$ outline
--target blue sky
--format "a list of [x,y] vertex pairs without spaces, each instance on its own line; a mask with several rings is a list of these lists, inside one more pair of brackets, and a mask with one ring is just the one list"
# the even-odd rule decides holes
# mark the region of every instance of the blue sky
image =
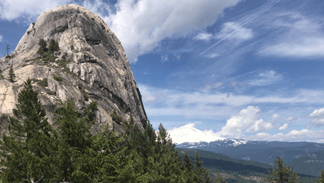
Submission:
[[60,0],[31,0],[27,1],[9,0],[1,0],[0,5],[0,56],[6,55],[6,45],[9,44],[12,52],[31,22],[35,22],[37,18],[43,11],[65,4],[78,4],[101,16],[123,44],[134,75],[142,93],[144,105],[149,119],[155,130],[161,122],[169,131],[174,142],[179,143],[187,141],[210,141],[222,138],[242,138],[248,140],[307,141],[324,143],[324,38],[324,0],[265,0],[261,1],[249,0],[180,0],[176,1],[150,0],[124,0],[112,1],[96,0],[92,1]]

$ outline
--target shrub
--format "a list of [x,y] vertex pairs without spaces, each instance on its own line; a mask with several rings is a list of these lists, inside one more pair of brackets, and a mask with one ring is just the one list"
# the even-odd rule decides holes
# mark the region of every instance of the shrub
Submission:
[[74,50],[74,46],[72,45],[70,46],[71,50]]
[[47,78],[43,78],[43,80],[38,80],[37,83],[39,85],[42,87],[47,87],[48,85],[48,83]]
[[85,100],[86,101],[90,100],[89,99],[89,95],[84,91],[86,90],[82,89],[81,92],[82,93]]
[[118,115],[117,114],[115,110],[114,110],[112,115],[111,113],[112,120],[116,122],[117,124],[121,124],[122,120],[122,118]]
[[49,91],[51,90],[45,92],[48,94],[51,95],[56,95],[56,92],[54,91]]
[[51,39],[48,50],[49,50],[49,51],[52,55],[54,51],[58,51],[59,49],[58,43],[53,39]]
[[53,79],[57,81],[62,81],[64,79],[62,77],[57,75],[53,75]]

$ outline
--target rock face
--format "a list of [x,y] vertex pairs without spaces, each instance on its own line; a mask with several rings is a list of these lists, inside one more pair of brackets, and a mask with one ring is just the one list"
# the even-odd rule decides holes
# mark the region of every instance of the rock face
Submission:
[[[110,115],[114,111],[126,121],[132,116],[136,125],[142,129],[145,125],[147,121],[147,117],[142,102],[140,93],[134,78],[123,48],[120,41],[101,18],[81,6],[73,5],[63,5],[52,10],[48,10],[40,15],[36,23],[31,24],[24,35],[19,42],[14,52],[10,56],[6,56],[0,59],[0,66],[3,71],[2,75],[8,79],[9,68],[12,63],[16,75],[15,82],[12,83],[5,79],[0,80],[0,120],[3,115],[12,115],[12,110],[17,102],[17,95],[19,91],[23,86],[24,81],[28,78],[35,79],[33,83],[35,89],[39,90],[39,97],[47,114],[49,121],[53,124],[53,112],[58,103],[69,99],[73,99],[79,109],[85,108],[91,101],[98,101],[98,107],[94,127],[100,127],[100,124],[104,124],[109,123],[117,133],[123,131],[123,127],[112,120]],[[59,46],[59,51],[54,52],[55,57],[49,58],[42,57],[37,53],[40,39],[44,39],[48,46],[51,39],[57,41]],[[45,77],[49,86],[37,84],[37,80],[42,81]]]

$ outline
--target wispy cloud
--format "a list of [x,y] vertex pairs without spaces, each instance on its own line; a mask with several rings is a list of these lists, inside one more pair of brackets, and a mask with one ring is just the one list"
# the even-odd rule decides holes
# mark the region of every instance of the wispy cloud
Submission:
[[301,130],[292,130],[286,134],[280,133],[274,134],[272,135],[268,133],[262,132],[255,135],[250,136],[245,138],[246,140],[269,141],[280,141],[299,142],[301,141],[306,142],[311,142],[324,143],[324,130],[315,130],[303,129]]
[[[229,0],[222,2],[216,1],[202,0],[198,1],[194,0],[167,1],[159,0],[155,1],[147,0],[142,0],[138,1],[132,0],[123,0],[117,2],[115,5],[116,12],[110,12],[109,16],[102,14],[101,15],[108,25],[116,34],[121,41],[124,47],[130,62],[136,62],[138,56],[148,53],[159,47],[160,42],[166,38],[183,37],[190,33],[202,30],[208,26],[214,24],[217,19],[219,14],[226,8],[234,6],[241,0]],[[92,7],[96,3],[91,3]]]
[[272,14],[271,18],[273,18],[266,23],[268,23],[267,28],[275,30],[281,30],[281,33],[274,37],[270,40],[257,52],[261,55],[270,55],[282,57],[311,58],[314,57],[323,57],[324,55],[323,51],[324,47],[324,35],[322,30],[323,26],[320,20],[318,20],[315,18],[305,16],[297,12],[288,12],[282,13],[278,13]]
[[284,97],[285,93],[272,94],[256,97],[258,96],[246,95],[240,95],[233,93],[223,92],[208,92],[207,90],[203,90],[194,92],[187,92],[176,90],[164,89],[152,87],[146,85],[138,84],[142,95],[146,110],[149,116],[181,116],[187,118],[215,119],[215,118],[232,116],[237,111],[250,105],[254,106],[274,104],[280,104],[291,105],[298,104],[299,106],[324,104],[324,92],[319,90],[309,90],[301,89],[292,94],[288,97]]
[[248,81],[247,83],[251,85],[262,86],[273,84],[274,84],[281,80],[282,79],[282,75],[275,72],[276,71],[271,70],[269,71],[267,71],[259,73],[258,74],[257,76],[254,76],[254,78],[249,80]]
[[202,32],[198,33],[193,39],[195,40],[210,41],[213,37],[214,36],[210,33]]
[[164,55],[162,55],[161,58],[161,62],[164,63],[168,61],[168,55],[166,54]]
[[251,39],[253,36],[253,31],[250,29],[245,28],[239,25],[238,23],[234,22],[225,22],[222,29],[219,33],[216,34],[216,38],[220,39],[237,40],[239,40],[238,41]]
[[3,38],[2,34],[1,36],[0,34],[0,42],[2,42]]
[[265,4],[261,7],[259,8],[257,12],[251,15],[250,15],[244,19],[239,23],[234,22],[230,22],[226,24],[225,23],[223,29],[224,34],[220,34],[223,36],[218,36],[219,40],[215,43],[200,53],[200,55],[204,55],[209,51],[218,45],[225,40],[230,38],[231,37],[241,37],[250,38],[252,35],[252,31],[248,29],[243,28],[243,26],[247,24],[257,18],[261,15],[266,12],[279,2],[281,1],[279,0],[272,0]]

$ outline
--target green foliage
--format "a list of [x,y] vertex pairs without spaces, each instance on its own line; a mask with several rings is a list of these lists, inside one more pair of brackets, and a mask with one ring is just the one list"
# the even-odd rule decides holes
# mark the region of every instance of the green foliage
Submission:
[[42,87],[44,87],[44,88],[48,86],[48,83],[47,78],[43,78],[43,80],[37,80],[37,84]]
[[18,95],[18,103],[13,111],[14,116],[10,118],[8,129],[9,133],[8,135],[4,135],[0,144],[1,148],[0,154],[1,156],[1,183],[12,182],[31,182],[35,181],[50,182],[54,173],[51,166],[52,164],[52,156],[55,149],[54,142],[56,133],[48,122],[46,117],[45,110],[41,108],[41,104],[37,97],[39,92],[33,91],[30,78],[24,83],[24,87]]
[[2,74],[2,70],[0,66],[0,80],[4,79],[4,76]]
[[62,81],[63,79],[61,76],[57,75],[53,75],[53,79],[57,81]]
[[112,120],[116,122],[118,124],[122,124],[120,123],[124,120],[121,119],[123,118],[118,115],[117,114],[115,110],[114,109],[113,114],[111,114]]
[[88,101],[89,99],[89,95],[86,93],[84,89],[82,89],[81,92],[83,96],[85,101]]
[[47,94],[52,95],[56,95],[56,92],[48,90],[49,91],[46,91]]
[[324,183],[324,169],[323,171],[322,169],[320,178],[316,180],[316,183]]
[[293,168],[291,168],[288,166],[286,166],[282,159],[278,156],[276,160],[274,160],[275,166],[276,164],[277,169],[272,169],[274,170],[270,171],[268,169],[269,175],[267,179],[268,181],[273,182],[271,181],[284,182],[295,183],[300,178],[293,170]]
[[51,55],[52,53],[53,55],[54,51],[58,51],[59,49],[58,43],[54,40],[52,38],[49,44],[48,50]]
[[38,54],[44,57],[46,55],[47,49],[46,47],[47,45],[46,41],[44,39],[40,39],[39,42],[39,46],[40,46],[37,52],[37,54]]
[[73,52],[74,49],[74,46],[72,45],[71,44],[70,48]]
[[9,72],[9,80],[10,82],[14,82],[14,78],[16,77],[14,73],[12,65],[11,66]]
[[56,110],[55,121],[57,122],[59,134],[60,134],[58,142],[58,151],[55,158],[56,160],[55,169],[57,173],[55,178],[60,181],[75,182],[90,182],[92,172],[88,169],[93,167],[87,166],[87,161],[91,161],[90,151],[92,136],[90,132],[90,126],[86,122],[86,117],[80,119],[78,118],[79,114],[75,109],[74,103],[72,100],[68,100],[68,101]]
[[[14,112],[15,117],[10,118],[9,135],[4,135],[1,144],[1,152],[2,158],[0,167],[2,172],[1,179],[2,183],[11,182],[130,182],[181,182],[211,182],[207,171],[203,166],[197,154],[193,165],[188,156],[182,161],[166,129],[160,124],[157,134],[148,121],[143,132],[135,123],[131,115],[129,122],[122,123],[126,130],[117,137],[107,124],[98,134],[90,134],[90,128],[95,118],[95,111],[99,109],[96,101],[92,102],[82,111],[77,110],[73,101],[69,100],[55,109],[54,118],[57,130],[52,129],[47,121],[45,111],[41,108],[41,104],[37,97],[38,92],[32,91],[31,80],[27,80],[24,88],[19,95],[17,108]],[[114,110],[114,119],[118,116]],[[119,122],[122,117],[117,117]]]

